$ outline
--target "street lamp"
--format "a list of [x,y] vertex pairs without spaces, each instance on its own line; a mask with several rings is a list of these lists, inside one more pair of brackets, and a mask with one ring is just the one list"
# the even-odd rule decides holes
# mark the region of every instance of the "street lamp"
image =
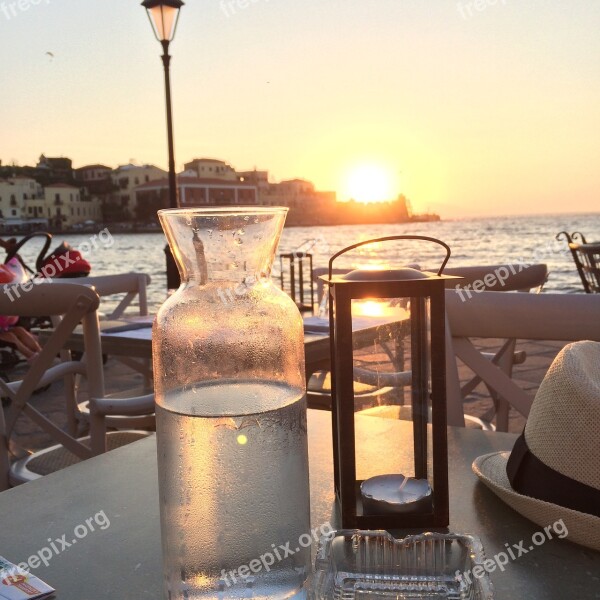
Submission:
[[[169,170],[169,208],[178,208],[177,186],[175,168],[171,96],[170,75],[169,69],[170,65],[169,45],[174,38],[179,18],[180,9],[185,3],[181,0],[143,0],[142,5],[146,10],[156,37],[163,47],[163,54],[162,59],[164,67],[166,102],[167,132],[168,138]],[[167,288],[172,289],[179,286],[179,274],[174,260],[168,245],[165,249],[167,260]]]

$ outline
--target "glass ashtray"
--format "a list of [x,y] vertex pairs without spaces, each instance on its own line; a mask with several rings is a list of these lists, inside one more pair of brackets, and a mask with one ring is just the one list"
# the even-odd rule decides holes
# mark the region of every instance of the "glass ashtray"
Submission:
[[310,596],[314,600],[372,600],[393,598],[399,600],[493,600],[493,588],[487,572],[483,566],[485,558],[481,542],[478,538],[467,535],[428,533],[397,539],[385,531],[339,530],[321,538],[318,544]]

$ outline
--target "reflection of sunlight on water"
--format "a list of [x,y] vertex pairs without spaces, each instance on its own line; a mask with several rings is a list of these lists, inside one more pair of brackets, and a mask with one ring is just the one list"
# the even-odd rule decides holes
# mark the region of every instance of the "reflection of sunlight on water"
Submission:
[[354,300],[352,304],[352,313],[353,317],[386,317],[401,320],[405,319],[409,317],[409,312],[403,308],[397,305],[392,305],[388,300],[369,299],[365,300]]
[[[568,255],[552,252],[539,253],[549,242],[548,231],[559,231],[569,225],[568,229],[589,232],[588,239],[600,239],[600,214],[555,215],[465,219],[457,221],[449,220],[437,222],[377,225],[353,225],[302,227],[291,227],[284,230],[278,252],[291,252],[308,239],[320,240],[311,249],[315,267],[326,267],[331,256],[351,243],[398,234],[427,235],[443,240],[452,247],[452,257],[449,266],[500,264],[523,257],[527,261],[548,263],[552,276],[545,289],[556,292],[572,292],[581,290],[581,283]],[[135,271],[148,273],[152,279],[148,292],[149,309],[155,312],[166,298],[165,261],[165,238],[163,233],[118,233],[111,231],[115,243],[110,247],[102,247],[89,254],[93,276]],[[397,244],[366,246],[364,252],[341,258],[336,266],[340,268],[365,268],[359,262],[375,263],[378,268],[395,268],[411,263],[420,264],[422,268],[433,270],[440,266],[444,253],[434,244],[405,242]],[[91,234],[63,234],[54,237],[55,247],[63,239],[76,247],[90,239]],[[34,265],[42,244],[33,241],[24,246],[22,255],[28,265]],[[117,299],[103,297],[101,311],[108,315],[118,304]],[[515,231],[523,234],[516,244]],[[493,226],[493,236],[488,233]]]
[[356,264],[355,269],[368,271],[385,270],[391,268],[389,263],[376,262],[375,263],[371,262],[366,264]]
[[357,303],[353,312],[357,315],[364,316],[379,317],[384,316],[386,306],[383,303],[372,300],[368,300],[360,304]]

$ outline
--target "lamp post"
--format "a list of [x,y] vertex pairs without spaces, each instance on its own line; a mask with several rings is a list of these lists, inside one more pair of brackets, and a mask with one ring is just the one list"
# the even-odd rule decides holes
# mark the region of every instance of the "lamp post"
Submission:
[[[181,0],[143,0],[142,5],[146,10],[156,37],[163,47],[162,59],[164,68],[166,103],[166,111],[169,161],[169,208],[178,208],[177,186],[175,168],[173,136],[172,110],[170,76],[170,64],[169,45],[174,38],[179,18],[180,9],[185,3]],[[179,274],[168,244],[165,249],[167,261],[167,289],[173,289],[179,286]]]

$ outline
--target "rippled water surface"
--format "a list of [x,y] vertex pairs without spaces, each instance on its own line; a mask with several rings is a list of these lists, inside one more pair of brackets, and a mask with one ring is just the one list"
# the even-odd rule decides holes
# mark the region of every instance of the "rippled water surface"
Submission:
[[[550,277],[545,289],[554,292],[568,292],[583,291],[564,241],[555,243],[555,234],[562,230],[583,232],[589,241],[600,241],[600,214],[579,214],[475,219],[406,224],[290,228],[284,230],[278,252],[292,252],[308,240],[315,240],[311,252],[314,256],[315,266],[326,266],[329,257],[343,247],[367,239],[399,234],[410,235],[424,235],[439,238],[448,244],[453,251],[449,266],[507,263],[521,260],[527,263],[544,262],[549,266]],[[113,234],[112,245],[100,243],[86,255],[93,267],[92,274],[98,275],[140,270],[153,277],[149,290],[149,301],[155,310],[165,298],[164,251],[165,239],[162,233],[146,234]],[[417,263],[426,268],[435,268],[442,260],[443,254],[437,247],[429,244],[411,242],[399,244],[371,246],[362,250],[340,266],[356,266],[368,264],[396,264]],[[63,235],[68,242],[77,247],[90,239],[91,234]],[[32,241],[22,254],[32,265],[40,244]],[[55,242],[59,243],[61,236],[57,235]]]

